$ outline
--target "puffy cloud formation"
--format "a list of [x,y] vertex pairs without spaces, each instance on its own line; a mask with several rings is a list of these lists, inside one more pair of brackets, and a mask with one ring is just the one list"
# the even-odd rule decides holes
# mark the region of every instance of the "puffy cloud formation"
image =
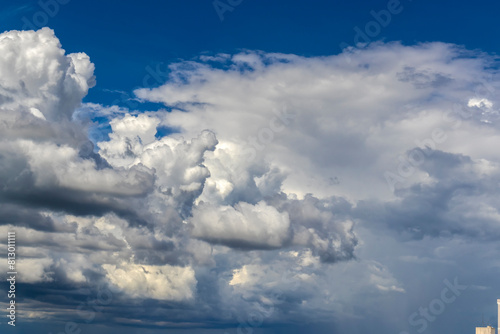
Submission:
[[111,283],[124,290],[133,297],[148,298],[163,300],[171,300],[175,301],[193,298],[193,292],[196,281],[193,269],[189,268],[176,267],[167,265],[159,266],[149,266],[126,264],[120,266],[104,264],[103,267],[107,273],[107,277]]
[[2,78],[0,82],[0,150],[3,156],[0,163],[2,167],[0,197],[7,203],[24,203],[31,206],[82,213],[109,212],[108,205],[123,206],[118,199],[112,199],[116,195],[130,196],[146,194],[152,189],[154,176],[152,171],[141,165],[126,169],[121,168],[111,169],[103,159],[87,147],[94,145],[87,138],[87,124],[73,120],[72,115],[89,89],[96,83],[93,74],[94,66],[84,53],[66,55],[52,30],[44,28],[36,32],[32,31],[21,32],[15,31],[3,33],[0,38]]
[[254,205],[242,201],[234,206],[221,206],[217,207],[203,204],[196,206],[193,212],[193,216],[191,221],[194,226],[192,234],[194,236],[211,242],[244,247],[271,247],[278,248],[283,246],[288,236],[290,222],[287,213],[281,213],[271,206],[266,205],[263,201]]
[[32,31],[25,32],[13,31],[3,33],[0,38],[0,52],[2,56],[0,67],[2,78],[0,82],[0,90],[2,98],[0,102],[0,108],[13,113],[18,110],[27,111],[37,118],[50,121],[62,121],[70,119],[76,107],[80,105],[82,99],[87,93],[89,88],[95,86],[94,67],[85,53],[78,53],[66,55],[59,42],[52,30],[45,28],[36,32]]
[[[170,110],[142,112],[95,104],[81,105],[81,100],[95,83],[93,64],[84,53],[66,55],[50,28],[33,31],[13,31],[0,34],[0,213],[3,218],[0,234],[16,226],[20,256],[20,279],[32,289],[22,305],[36,317],[40,296],[47,296],[51,319],[66,320],[65,308],[76,309],[87,291],[101,297],[103,286],[112,293],[95,322],[154,327],[231,326],[236,322],[255,328],[245,315],[256,314],[269,323],[288,323],[296,321],[333,321],[342,333],[360,318],[377,319],[383,310],[396,307],[399,313],[422,303],[421,283],[439,289],[444,276],[461,274],[465,281],[474,272],[500,265],[492,252],[484,252],[487,262],[477,261],[466,254],[489,249],[500,235],[498,192],[499,156],[494,144],[499,140],[497,99],[498,81],[493,57],[439,42],[406,47],[397,43],[371,45],[351,55],[349,64],[343,55],[313,58],[260,52],[220,55],[170,65],[170,79],[160,87],[135,91],[140,100],[164,103]],[[400,329],[407,329],[406,314],[401,314]],[[378,323],[381,333],[396,324]],[[147,317],[142,316],[143,307],[155,308]],[[432,277],[419,278],[422,271],[435,273]],[[465,262],[472,270],[456,269]]]
[[[485,127],[481,119],[487,111],[491,122],[499,116],[494,107],[487,109],[487,105],[495,105],[495,80],[492,73],[481,70],[490,65],[492,59],[475,55],[452,45],[436,43],[406,47],[394,44],[377,44],[352,56],[349,65],[342,56],[309,59],[290,55],[250,53],[226,57],[225,61],[214,66],[203,62],[175,64],[171,66],[171,80],[159,88],[136,90],[140,98],[182,108],[169,114],[168,124],[194,134],[201,128],[213,129],[222,145],[233,144],[243,160],[254,162],[264,156],[287,175],[282,190],[302,195],[313,193],[324,196],[331,194],[333,185],[336,193],[353,199],[375,197],[391,198],[393,194],[384,176],[385,171],[398,173],[399,156],[416,147],[425,148],[429,140],[433,140],[435,149],[481,158],[482,137],[473,142],[459,133],[466,131],[483,132]],[[489,102],[484,107],[468,106],[470,100],[488,95]],[[395,186],[411,185],[412,177],[403,177]],[[466,121],[454,104],[464,108],[470,116]],[[435,129],[444,132],[433,135]],[[420,177],[420,172],[411,176]]]

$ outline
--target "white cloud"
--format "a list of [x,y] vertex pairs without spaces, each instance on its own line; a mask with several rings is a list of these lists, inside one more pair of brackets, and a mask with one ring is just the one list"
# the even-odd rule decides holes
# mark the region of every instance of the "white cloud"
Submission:
[[92,160],[80,158],[77,150],[71,147],[58,146],[53,144],[38,144],[31,141],[20,141],[18,144],[19,151],[23,153],[26,157],[30,168],[34,175],[36,187],[44,188],[51,187],[59,187],[88,192],[100,192],[113,194],[136,195],[143,194],[149,190],[153,184],[152,171],[141,165],[135,166],[127,170],[123,169],[107,169],[97,170],[95,162]]
[[485,98],[480,98],[482,99],[476,98],[472,98],[468,101],[467,105],[468,107],[489,108],[487,109],[492,108],[493,104],[492,102]]
[[49,282],[53,281],[51,266],[54,261],[50,258],[26,258],[24,259],[19,259],[17,263],[17,270],[20,274],[19,273],[19,278],[20,282],[25,283],[36,283]]
[[136,157],[142,153],[143,146],[151,143],[155,140],[156,128],[161,121],[155,117],[149,117],[146,115],[139,115],[135,117],[130,115],[126,115],[122,118],[116,118],[111,121],[110,124],[113,131],[110,135],[110,141],[97,143],[100,149],[100,154],[109,162],[114,166],[129,166],[135,161]]
[[[486,76],[482,69],[489,61],[483,57],[461,58],[462,50],[452,45],[436,43],[407,47],[395,43],[373,45],[354,56],[348,66],[341,55],[321,58],[310,58],[260,53],[239,54],[233,57],[232,68],[224,71],[200,62],[189,67],[172,65],[172,79],[159,88],[136,90],[137,97],[174,106],[182,106],[182,111],[176,109],[165,117],[167,124],[193,136],[204,128],[212,129],[221,143],[229,145],[216,150],[233,150],[232,157],[247,165],[264,160],[281,169],[287,176],[283,183],[283,191],[301,196],[310,193],[320,196],[341,195],[354,200],[373,197],[392,198],[392,193],[383,176],[385,171],[397,169],[399,163],[398,156],[417,146],[416,142],[427,139],[434,128],[442,128],[451,139],[439,144],[441,149],[478,156],[477,152],[471,145],[482,143],[487,137],[486,133],[472,142],[465,135],[453,136],[462,131],[482,133],[482,125],[465,122],[462,129],[455,129],[456,122],[446,121],[446,114],[455,103],[468,104],[464,97],[473,98]],[[177,77],[187,78],[187,82],[176,80]]]
[[123,263],[119,265],[104,264],[103,267],[107,272],[106,276],[110,282],[118,287],[128,294],[134,297],[147,298],[176,301],[188,300],[193,298],[196,281],[194,270],[189,267],[178,267],[167,265],[155,266]]
[[0,61],[0,71],[2,75],[0,82],[0,108],[7,112],[13,112],[20,109],[35,108],[49,121],[61,121],[70,119],[75,108],[81,103],[81,99],[87,94],[88,89],[95,85],[95,79],[93,75],[94,67],[86,54],[81,53],[66,55],[53,31],[47,28],[43,28],[38,31],[9,31],[0,35],[0,53],[2,57]]
[[255,205],[243,202],[237,204],[233,207],[229,206],[223,206],[215,207],[211,205],[202,203],[195,207],[193,211],[193,217],[189,220],[193,225],[192,235],[197,238],[218,243],[226,244],[237,247],[256,247],[273,248],[282,247],[289,237],[289,228],[290,224],[288,214],[278,212],[274,207],[266,205],[264,202],[260,202]]

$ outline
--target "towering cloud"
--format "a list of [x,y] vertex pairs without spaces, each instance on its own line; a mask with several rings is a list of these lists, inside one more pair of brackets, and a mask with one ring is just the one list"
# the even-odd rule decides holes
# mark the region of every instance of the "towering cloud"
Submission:
[[[35,312],[39,306],[35,299],[48,293],[53,300],[51,317],[65,319],[65,307],[77,308],[84,286],[97,295],[106,287],[112,295],[104,310],[113,323],[164,327],[221,324],[228,313],[237,319],[256,310],[270,322],[329,321],[332,314],[353,317],[380,302],[401,305],[401,294],[417,294],[406,286],[416,278],[414,266],[402,272],[395,263],[416,263],[428,269],[437,264],[454,263],[459,256],[446,250],[446,246],[464,239],[481,244],[496,241],[500,235],[498,194],[499,154],[493,143],[499,141],[497,81],[491,57],[439,42],[406,47],[398,43],[375,44],[351,55],[349,64],[343,55],[315,58],[257,52],[223,55],[170,65],[171,78],[161,87],[136,90],[138,99],[163,103],[172,109],[143,112],[80,102],[95,83],[94,66],[84,53],[67,55],[50,29],[35,31],[13,31],[0,34],[0,197],[1,233],[16,225],[21,251],[20,279],[34,291],[24,302],[26,309]],[[137,316],[144,299],[157,309],[149,317]],[[362,295],[366,305],[350,305]],[[109,124],[109,136],[98,133]],[[158,129],[179,129],[166,135]]]

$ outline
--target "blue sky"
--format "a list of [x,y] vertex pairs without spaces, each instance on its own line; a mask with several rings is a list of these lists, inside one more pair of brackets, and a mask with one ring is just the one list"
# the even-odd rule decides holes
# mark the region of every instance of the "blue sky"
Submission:
[[[466,2],[417,0],[351,1],[271,1],[249,0],[122,1],[42,0],[1,4],[0,21],[0,236],[15,230],[18,250],[17,327],[8,325],[8,317],[0,320],[1,333],[237,333],[394,333],[399,334],[470,333],[483,322],[497,327],[496,299],[500,297],[500,188],[500,132],[499,3],[491,1]],[[5,309],[9,300],[1,293],[0,307]],[[0,261],[0,279],[8,270]]]
[[[132,1],[71,1],[61,6],[56,16],[48,17],[46,26],[52,27],[68,52],[85,51],[96,65],[97,86],[88,94],[87,101],[109,104],[123,96],[111,93],[107,90],[122,91],[131,94],[132,89],[143,85],[148,66],[164,68],[170,63],[180,59],[190,59],[204,53],[230,53],[245,49],[296,54],[306,56],[321,56],[339,53],[341,43],[354,44],[355,26],[365,30],[365,25],[374,19],[370,12],[386,9],[389,1],[281,1],[242,1],[231,11],[224,11],[221,22],[212,1],[143,1],[139,4]],[[500,42],[494,37],[500,32],[500,28],[495,19],[500,5],[492,1],[481,0],[474,3],[456,1],[402,0],[400,4],[402,11],[391,18],[390,24],[382,28],[380,33],[370,40],[401,41],[405,44],[438,41],[464,45],[469,49],[480,49],[486,52],[497,53],[500,47]],[[36,0],[8,5],[1,23],[1,30],[21,29],[25,24],[22,18],[26,17],[31,22],[38,11],[43,10]]]

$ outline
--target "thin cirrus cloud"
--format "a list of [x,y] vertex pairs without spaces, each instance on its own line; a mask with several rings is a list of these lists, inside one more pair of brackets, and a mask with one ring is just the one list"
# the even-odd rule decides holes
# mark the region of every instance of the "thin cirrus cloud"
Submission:
[[[499,155],[493,143],[498,142],[497,79],[492,57],[449,44],[433,43],[405,46],[398,43],[376,43],[348,56],[306,57],[250,51],[171,64],[169,80],[161,87],[135,90],[138,100],[164,103],[170,110],[144,112],[80,103],[95,82],[93,65],[84,53],[66,54],[51,29],[35,31],[13,31],[0,34],[0,166],[0,195],[3,233],[16,224],[21,247],[20,279],[37,291],[23,299],[26,309],[36,313],[39,295],[52,300],[69,289],[75,292],[63,302],[51,304],[53,318],[65,319],[64,308],[77,306],[81,286],[95,291],[104,283],[114,292],[111,304],[103,311],[110,317],[93,320],[104,324],[161,327],[229,326],[256,307],[274,311],[263,313],[268,323],[287,323],[294,320],[333,322],[341,329],[359,314],[374,319],[373,305],[404,305],[401,295],[418,296],[411,286],[416,281],[396,264],[410,260],[428,269],[439,263],[457,263],[467,248],[495,242],[500,237],[498,204]],[[124,301],[150,300],[156,311],[140,317],[135,312],[143,306],[134,302],[125,310]],[[451,253],[446,248],[461,239],[471,243]],[[163,136],[156,136],[160,127],[180,130]],[[107,136],[95,135],[102,127],[102,118],[109,127]],[[377,328],[386,329],[393,325],[380,321]],[[366,303],[352,306],[361,295]],[[402,313],[401,329],[408,325]]]

